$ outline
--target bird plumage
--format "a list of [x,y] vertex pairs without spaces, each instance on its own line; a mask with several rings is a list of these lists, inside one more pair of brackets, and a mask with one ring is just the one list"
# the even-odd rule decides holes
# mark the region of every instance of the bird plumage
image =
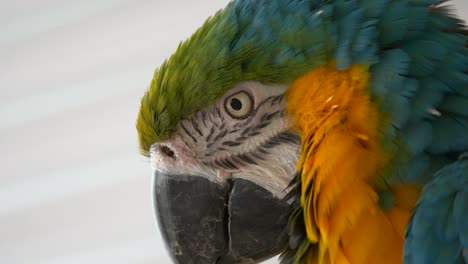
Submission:
[[[302,136],[302,149],[293,190],[288,197],[293,197],[297,207],[290,217],[291,246],[283,253],[283,263],[395,263],[404,259],[407,264],[433,262],[454,263],[467,256],[468,225],[466,220],[468,167],[465,154],[468,150],[468,36],[464,23],[453,16],[442,0],[277,0],[236,0],[211,18],[189,39],[181,44],[174,55],[157,70],[150,88],[143,98],[137,123],[142,154],[148,155],[151,144],[169,138],[180,120],[211,104],[239,82],[248,81],[289,86],[287,93],[287,110],[295,128]],[[416,204],[422,187],[422,196]]]

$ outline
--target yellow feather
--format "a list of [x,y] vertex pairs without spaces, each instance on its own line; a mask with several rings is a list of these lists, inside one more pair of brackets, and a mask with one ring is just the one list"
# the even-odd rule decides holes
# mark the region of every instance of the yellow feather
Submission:
[[298,170],[301,174],[301,205],[304,211],[305,228],[310,242],[318,244],[318,251],[308,253],[309,263],[401,263],[404,229],[419,194],[419,190],[413,186],[390,186],[390,191],[394,193],[395,205],[386,213],[379,205],[376,187],[379,182],[379,171],[387,165],[388,157],[381,145],[381,136],[378,129],[380,114],[368,95],[367,88],[369,77],[368,67],[363,65],[355,65],[344,71],[337,71],[334,66],[334,62],[300,77],[290,87],[287,94],[288,107],[287,111],[293,122],[295,129],[300,132],[303,140],[301,156],[298,163]]

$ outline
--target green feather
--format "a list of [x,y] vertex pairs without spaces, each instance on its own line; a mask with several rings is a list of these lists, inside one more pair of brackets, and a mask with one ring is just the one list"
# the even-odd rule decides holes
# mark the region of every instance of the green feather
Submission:
[[[305,72],[325,64],[330,59],[335,40],[332,30],[330,8],[325,4],[320,7],[325,11],[319,13],[309,8],[302,8],[307,5],[302,1],[274,2],[276,9],[272,10],[273,4],[269,1],[235,1],[211,18],[190,38],[182,43],[174,54],[158,70],[155,74],[149,90],[143,97],[137,124],[140,140],[140,148],[143,155],[148,155],[151,144],[168,138],[180,120],[194,112],[210,104],[240,81],[254,80],[258,82],[288,84]],[[305,19],[312,16],[317,16],[314,28],[309,28],[310,19]],[[297,32],[307,32],[308,38],[297,38]],[[281,23],[281,30],[276,30]]]
[[[454,253],[462,241],[466,249],[468,236],[460,227],[466,217],[466,190],[456,194],[453,190],[466,183],[449,175],[466,175],[466,163],[454,161],[468,149],[468,56],[466,27],[440,4],[441,0],[255,0],[235,0],[207,21],[187,40],[181,43],[176,51],[155,73],[149,89],[143,97],[137,123],[141,153],[148,155],[151,144],[169,138],[179,122],[196,111],[209,106],[239,82],[251,80],[269,84],[289,84],[303,74],[334,60],[339,71],[359,62],[370,66],[371,79],[369,85],[370,98],[375,102],[383,116],[379,129],[383,135],[382,142],[392,157],[383,174],[386,182],[431,182],[424,192],[408,229],[404,260],[410,263],[423,263],[436,260],[445,263],[454,259]],[[283,254],[285,262],[303,263],[306,256],[317,253],[317,246],[296,234],[292,246]],[[303,229],[302,210],[296,210],[289,221],[296,231]],[[392,204],[389,197],[381,202],[388,207]],[[458,233],[460,243],[453,242]],[[432,218],[441,220],[427,221]],[[453,211],[453,216],[446,216]]]

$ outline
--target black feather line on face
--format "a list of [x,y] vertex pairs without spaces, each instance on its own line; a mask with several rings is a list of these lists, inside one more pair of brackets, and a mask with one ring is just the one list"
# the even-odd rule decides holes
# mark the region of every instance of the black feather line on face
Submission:
[[202,131],[200,129],[196,121],[197,120],[195,120],[192,118],[190,119],[192,126],[196,132],[201,136],[199,137],[203,137]]
[[242,142],[238,141],[225,141],[221,144],[227,146],[238,146],[242,144]]
[[227,130],[222,130],[213,140],[213,142],[219,141],[219,140],[225,136],[226,136],[227,132]]
[[[259,102],[255,108],[245,120],[239,120],[235,125],[231,127],[227,125],[223,114],[219,107],[214,107],[206,111],[201,111],[197,113],[190,118],[180,122],[181,132],[184,136],[184,143],[190,148],[196,147],[198,142],[205,142],[207,150],[203,157],[210,158],[215,158],[219,152],[228,152],[229,147],[238,147],[247,142],[251,138],[262,134],[264,129],[268,127],[276,118],[280,118],[284,116],[285,110],[279,110],[269,113],[263,113],[259,120],[257,116],[261,109],[266,106],[269,108],[281,103],[285,95],[278,95],[270,96]],[[296,145],[300,144],[300,136],[291,131],[284,131],[268,139],[249,152],[230,156],[222,159],[217,159],[202,162],[205,166],[236,170],[238,166],[251,165],[258,165],[258,161],[266,160],[265,156],[273,153],[268,150],[283,144],[292,144]],[[238,136],[234,139],[223,141],[226,135],[238,133]],[[253,120],[257,120],[258,124],[251,126]],[[191,123],[191,127],[187,127],[187,123]],[[200,126],[205,127],[202,130]]]
[[[277,110],[279,111],[276,111],[272,113],[266,113],[262,116],[260,120],[262,121],[260,122],[269,121],[271,120],[278,115],[279,116],[284,115],[284,110],[283,111]],[[281,114],[282,112],[283,114]]]
[[201,119],[205,128],[208,128],[206,122],[206,113],[205,111],[201,111]]
[[193,141],[193,142],[197,143],[198,141],[196,139],[184,125],[183,122],[180,122],[180,124],[186,135],[188,135]]
[[301,141],[300,136],[296,132],[290,131],[285,131],[274,136],[258,146],[257,148],[252,151],[231,156],[225,158],[203,163],[204,165],[212,167],[217,167],[227,169],[238,169],[237,165],[238,166],[253,165],[258,165],[258,161],[265,160],[264,156],[270,154],[266,149],[275,147],[284,144],[299,145]]
[[206,139],[206,142],[209,142],[211,138],[214,133],[214,131],[215,131],[213,126],[212,126],[208,135]]

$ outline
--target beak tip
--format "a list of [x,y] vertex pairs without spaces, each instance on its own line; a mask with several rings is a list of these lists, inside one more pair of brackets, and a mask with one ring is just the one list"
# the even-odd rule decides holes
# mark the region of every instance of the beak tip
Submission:
[[171,175],[160,173],[156,173],[154,183],[154,193],[156,216],[157,220],[163,239],[166,243],[166,247],[175,263],[213,263],[223,252],[226,244],[224,226],[223,219],[224,221],[225,188],[202,177],[182,175]]

